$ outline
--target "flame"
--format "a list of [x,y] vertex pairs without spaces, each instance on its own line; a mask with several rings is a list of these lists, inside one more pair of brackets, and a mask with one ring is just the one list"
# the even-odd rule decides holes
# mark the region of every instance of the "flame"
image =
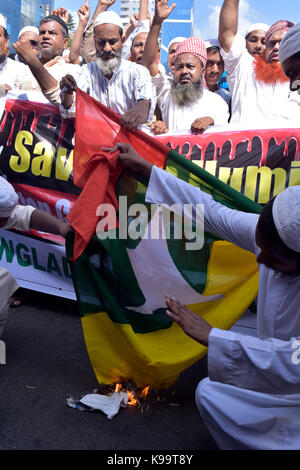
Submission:
[[148,396],[149,392],[150,386],[145,387],[142,391],[140,396],[142,397],[140,398],[146,398]]
[[116,383],[115,386],[115,392],[123,392],[127,393],[128,397],[128,405],[131,406],[140,406],[140,403],[139,398],[145,399],[148,396],[149,392],[150,386],[145,387],[137,396],[136,392],[134,390],[130,390],[123,387],[121,383]]

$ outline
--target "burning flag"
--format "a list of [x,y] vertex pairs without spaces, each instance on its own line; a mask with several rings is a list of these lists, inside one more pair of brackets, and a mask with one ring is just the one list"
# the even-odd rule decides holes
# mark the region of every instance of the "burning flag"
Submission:
[[[119,117],[78,89],[77,96],[76,142],[74,158],[74,182],[84,188],[68,218],[77,230],[74,244],[69,240],[67,249],[72,268],[73,280],[79,306],[86,345],[99,384],[111,384],[133,381],[139,389],[148,386],[154,389],[167,388],[175,382],[180,373],[205,355],[207,349],[183,333],[182,329],[165,315],[166,306],[164,300],[165,295],[173,295],[216,327],[227,329],[241,316],[257,295],[258,281],[257,263],[254,255],[206,233],[202,248],[186,249],[186,237],[166,236],[167,228],[164,223],[164,209],[157,208],[153,211],[145,201],[146,183],[138,182],[121,167],[114,155],[110,161],[101,151],[101,147],[113,147],[116,142],[129,142],[142,157],[173,173],[178,177],[210,193],[217,200],[231,207],[245,211],[260,213],[261,207],[181,156],[142,132],[128,133],[120,127]],[[108,201],[118,215],[112,222],[102,213],[96,217],[96,208]],[[138,238],[126,236],[134,226],[137,231],[137,217],[141,227]],[[137,215],[146,206],[147,212],[134,218],[131,211],[134,205]],[[159,226],[158,236],[148,236],[157,232]],[[86,220],[90,224],[86,231]],[[176,226],[171,220],[172,229]]]

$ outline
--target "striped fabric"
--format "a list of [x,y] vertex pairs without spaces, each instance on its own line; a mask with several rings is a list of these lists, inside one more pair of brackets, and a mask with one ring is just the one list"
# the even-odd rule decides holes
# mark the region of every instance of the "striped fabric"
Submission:
[[[80,89],[99,101],[117,114],[122,115],[133,107],[138,101],[143,99],[151,102],[151,106],[149,112],[149,121],[152,118],[156,104],[156,91],[151,79],[149,72],[146,68],[138,64],[122,59],[119,66],[115,71],[111,79],[109,81],[99,69],[96,62],[91,62],[82,66],[82,70],[77,80],[77,84]],[[75,116],[75,98],[72,106],[68,111],[60,105],[61,114],[66,118]]]
[[294,23],[291,22],[286,20],[279,20],[270,27],[266,34],[265,39],[265,44],[267,44],[270,38],[275,32],[280,31],[282,30],[287,32],[292,27],[294,26]]
[[177,48],[174,58],[174,63],[179,55],[183,53],[189,53],[194,55],[200,59],[203,65],[203,67],[205,67],[207,60],[207,55],[206,46],[204,42],[200,38],[196,37],[191,37],[181,42]]

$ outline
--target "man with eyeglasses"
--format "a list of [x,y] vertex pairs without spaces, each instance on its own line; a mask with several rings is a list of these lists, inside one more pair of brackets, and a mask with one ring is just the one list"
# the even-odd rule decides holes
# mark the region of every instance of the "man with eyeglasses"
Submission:
[[280,42],[294,24],[286,20],[281,20],[272,25],[267,32],[265,38],[265,53],[251,55],[245,46],[245,39],[237,33],[238,26],[239,0],[225,0],[220,12],[219,33],[219,39],[221,46],[221,51],[224,61],[228,84],[232,99],[232,113],[231,122],[246,122],[250,125],[269,125],[274,123],[299,119],[300,107],[294,100],[290,99],[289,81],[282,69],[278,56]]

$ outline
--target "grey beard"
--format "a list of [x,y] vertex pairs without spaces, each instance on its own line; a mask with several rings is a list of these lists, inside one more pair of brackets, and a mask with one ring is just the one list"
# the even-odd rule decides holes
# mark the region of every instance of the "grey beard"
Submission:
[[117,53],[115,53],[114,57],[108,60],[104,60],[101,56],[103,54],[97,54],[95,61],[98,67],[102,73],[106,76],[111,76],[114,72],[115,70],[118,66],[121,60],[122,56],[122,50],[121,50]]
[[171,90],[171,94],[175,103],[180,106],[184,106],[188,104],[193,103],[203,96],[203,90],[204,88],[203,83],[201,78],[198,82],[194,83],[187,84],[173,83]]

